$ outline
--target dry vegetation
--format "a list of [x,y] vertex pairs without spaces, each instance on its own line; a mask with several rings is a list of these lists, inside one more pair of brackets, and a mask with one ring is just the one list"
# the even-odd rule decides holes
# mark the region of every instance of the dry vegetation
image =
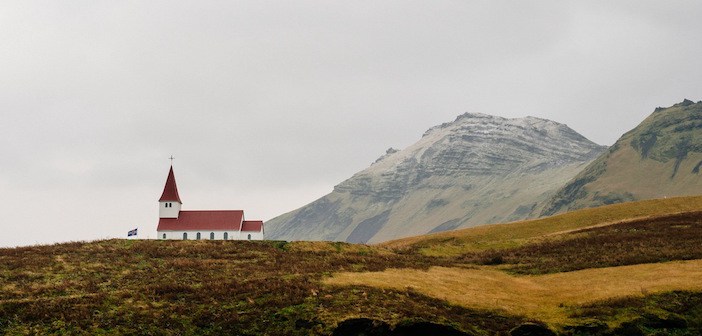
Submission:
[[455,324],[466,330],[504,330],[518,324],[522,319],[506,316],[500,316],[451,305],[417,293],[360,288],[338,288],[321,286],[322,276],[341,271],[380,271],[389,267],[425,269],[442,261],[420,256],[400,255],[366,246],[337,243],[309,243],[210,241],[136,241],[110,240],[87,243],[71,243],[0,250],[0,334],[183,334],[290,335],[329,334],[338,322],[351,317],[372,316],[395,324],[407,319],[414,319]]
[[527,274],[538,274],[564,272],[591,268],[630,265],[681,260],[702,259],[702,211],[645,219],[641,219],[618,224],[579,230],[547,238],[539,242],[518,247],[499,250],[490,250],[462,255],[459,259],[469,263],[498,265],[496,264],[506,264],[506,269],[514,273]]
[[423,254],[434,256],[457,256],[471,252],[516,247],[531,243],[537,242],[547,236],[595,226],[602,226],[620,223],[638,219],[643,219],[665,215],[702,210],[702,197],[676,197],[678,198],[659,199],[611,205],[592,209],[585,209],[541,219],[505,224],[497,224],[395,240],[380,245],[398,250],[418,251]]
[[434,322],[477,335],[503,334],[528,320],[545,322],[563,334],[604,334],[608,333],[697,335],[702,333],[702,219],[702,197],[650,201],[586,210],[535,221],[483,227],[393,242],[381,247],[328,242],[166,241],[132,241],[118,240],[0,249],[0,334],[145,334],[164,335],[225,334],[248,335],[330,335],[341,320],[364,317],[397,325],[420,321]]
[[[563,332],[572,324],[586,323],[591,315],[572,313],[584,305],[603,299],[602,307],[613,301],[627,302],[633,297],[646,297],[643,302],[652,303],[658,292],[678,290],[693,290],[681,296],[694,297],[702,296],[702,283],[700,279],[702,252],[702,197],[682,197],[622,204],[584,210],[538,220],[480,227],[390,242],[382,245],[402,253],[433,256],[459,264],[450,268],[433,268],[429,271],[395,269],[352,276],[346,273],[338,274],[326,283],[374,285],[383,288],[411,288],[421,293],[469,307],[499,309],[506,312],[546,321]],[[642,329],[654,322],[640,320],[641,316],[621,308],[598,322],[607,321],[606,329],[637,322]],[[692,335],[699,331],[702,315],[692,315],[691,324],[698,326],[682,333]],[[654,320],[676,313],[654,309],[655,313],[646,313]],[[688,262],[661,263],[661,262],[693,260]],[[603,312],[597,309],[584,310],[591,312]],[[530,274],[544,276],[522,276]]]
[[436,267],[426,270],[391,269],[381,272],[373,272],[358,274],[340,273],[324,282],[333,285],[361,285],[392,289],[411,288],[418,292],[459,305],[481,309],[497,309],[512,315],[519,315],[539,320],[561,327],[576,322],[567,318],[569,309],[595,301],[632,296],[642,296],[642,292],[648,294],[677,290],[687,290],[702,291],[702,260],[594,269],[536,276],[517,276],[509,275],[492,267],[468,268],[448,267]]

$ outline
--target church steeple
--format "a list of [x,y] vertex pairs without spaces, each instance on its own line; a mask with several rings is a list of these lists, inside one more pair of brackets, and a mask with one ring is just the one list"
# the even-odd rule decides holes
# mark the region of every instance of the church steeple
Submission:
[[164,188],[163,192],[159,200],[159,212],[160,218],[177,218],[181,208],[182,202],[179,196],[175,178],[172,165],[171,165],[166,182]]
[[164,189],[162,194],[158,202],[169,201],[174,201],[182,203],[178,193],[175,177],[174,176],[173,168],[171,165],[168,175]]

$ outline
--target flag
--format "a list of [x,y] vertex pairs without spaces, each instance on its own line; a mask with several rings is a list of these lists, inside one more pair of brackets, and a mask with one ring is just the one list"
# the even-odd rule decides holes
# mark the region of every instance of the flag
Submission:
[[128,231],[128,235],[127,235],[128,237],[133,236],[137,236],[137,232],[138,228],[135,228],[135,229]]

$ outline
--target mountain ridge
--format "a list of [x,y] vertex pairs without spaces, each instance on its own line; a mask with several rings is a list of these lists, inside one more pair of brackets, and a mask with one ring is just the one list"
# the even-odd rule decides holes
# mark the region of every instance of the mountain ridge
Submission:
[[636,127],[624,134],[601,156],[560,189],[548,203],[540,214],[542,216],[551,215],[566,211],[630,201],[676,196],[697,195],[702,187],[702,177],[699,173],[702,162],[702,102],[695,103],[685,98],[682,102],[666,108],[659,107]]
[[416,143],[402,150],[390,149],[370,166],[335,186],[333,192],[301,208],[268,221],[268,234],[275,239],[302,240],[344,240],[350,242],[375,242],[409,235],[440,231],[461,227],[529,218],[545,199],[606,148],[593,143],[566,125],[542,118],[530,117],[508,119],[480,113],[463,113],[453,121],[429,128]]

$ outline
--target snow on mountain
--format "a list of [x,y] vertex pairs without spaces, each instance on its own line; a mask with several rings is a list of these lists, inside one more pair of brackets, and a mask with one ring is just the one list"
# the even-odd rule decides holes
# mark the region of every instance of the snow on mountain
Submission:
[[403,150],[390,149],[369,167],[336,186],[333,192],[314,202],[297,210],[270,220],[267,225],[269,236],[280,239],[297,240],[337,240],[355,242],[377,242],[406,236],[489,223],[502,222],[529,218],[541,211],[544,201],[606,149],[595,144],[565,125],[548,120],[532,117],[510,119],[478,113],[466,113],[457,117],[455,121],[430,128],[419,141]]

